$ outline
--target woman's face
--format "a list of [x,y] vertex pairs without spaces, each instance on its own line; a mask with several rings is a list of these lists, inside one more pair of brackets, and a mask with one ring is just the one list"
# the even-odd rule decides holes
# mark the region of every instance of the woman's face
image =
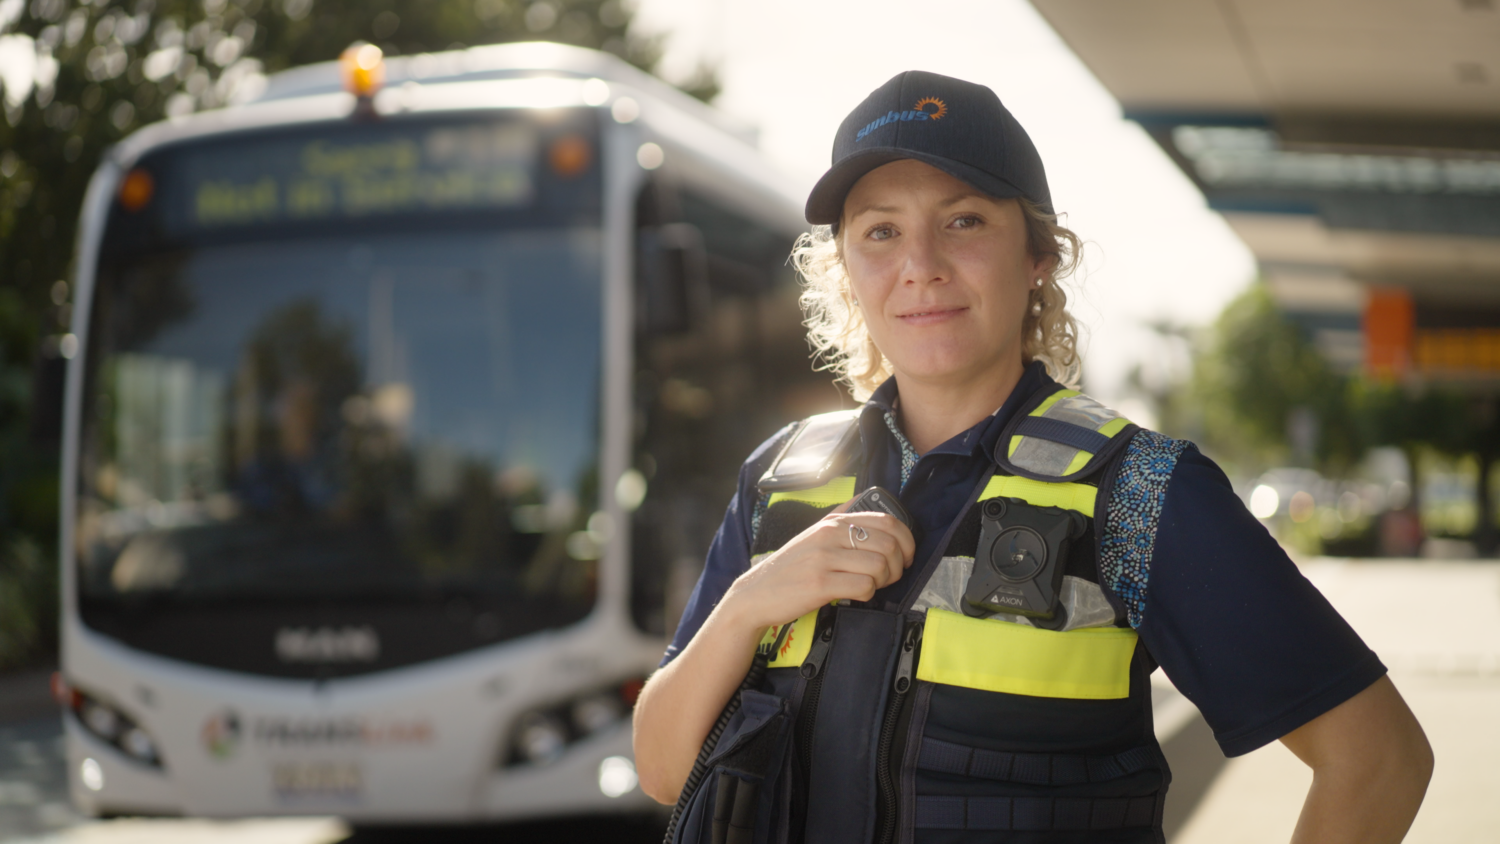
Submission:
[[966,183],[924,163],[906,158],[877,168],[858,181],[846,198],[841,226],[843,252],[854,295],[866,319],[872,339],[889,360],[900,380],[912,379],[937,386],[974,384],[1020,368],[1022,347],[1021,329],[1031,291],[1053,257],[1033,258],[1028,251],[1025,219],[1016,200],[996,200]]

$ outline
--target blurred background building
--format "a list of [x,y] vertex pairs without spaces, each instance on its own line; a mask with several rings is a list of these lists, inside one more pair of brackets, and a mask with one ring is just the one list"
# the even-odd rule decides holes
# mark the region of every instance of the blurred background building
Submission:
[[[1465,459],[1474,512],[1453,521],[1434,511],[1428,527],[1436,535],[1470,532],[1480,551],[1495,550],[1491,465],[1498,446],[1495,396],[1500,383],[1500,98],[1496,94],[1500,16],[1492,0],[1433,2],[1195,2],[1176,0],[1116,4],[1077,0],[1034,0],[1034,5],[1122,105],[1126,116],[1143,126],[1255,254],[1265,298],[1316,351],[1324,366],[1299,364],[1306,387],[1268,385],[1243,398],[1285,405],[1260,427],[1274,439],[1280,421],[1291,462],[1346,471],[1375,446],[1401,446],[1413,466],[1438,453]],[[1416,537],[1390,527],[1387,549],[1410,551]]]
[[1276,307],[1302,324],[1336,370],[1423,383],[1445,383],[1476,397],[1493,391],[1500,363],[1500,96],[1496,95],[1500,17],[1492,0],[1429,2],[1198,2],[1170,0],[1116,4],[1078,0],[1035,0],[1034,4],[1123,106],[1127,117],[1143,125],[1252,249]]

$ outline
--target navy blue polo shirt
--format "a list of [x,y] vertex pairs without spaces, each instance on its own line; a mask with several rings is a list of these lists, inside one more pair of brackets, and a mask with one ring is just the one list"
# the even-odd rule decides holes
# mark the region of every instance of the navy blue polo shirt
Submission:
[[[1137,630],[1146,649],[1180,691],[1199,707],[1226,756],[1241,755],[1275,740],[1359,693],[1386,672],[1380,661],[1296,567],[1263,525],[1249,513],[1218,466],[1190,445],[1181,452],[1167,487],[1149,571],[1149,592]],[[979,423],[918,458],[895,423],[896,383],[888,379],[867,402],[860,420],[865,473],[860,486],[879,485],[898,493],[920,528],[913,572],[935,553],[947,527],[971,497],[991,464],[994,444],[1015,412],[1038,390],[1056,386],[1040,363],[1031,363],[1001,409]],[[758,447],[741,467],[738,490],[712,543],[703,572],[662,663],[666,664],[685,648],[732,582],[748,569],[755,513],[760,497],[755,485],[792,432],[790,425]],[[914,584],[910,575],[878,592],[875,601],[899,601]]]

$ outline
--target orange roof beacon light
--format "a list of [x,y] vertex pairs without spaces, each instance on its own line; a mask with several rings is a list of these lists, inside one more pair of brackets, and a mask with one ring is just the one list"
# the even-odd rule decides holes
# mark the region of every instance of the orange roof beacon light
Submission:
[[342,53],[339,63],[344,87],[360,101],[356,111],[365,112],[370,111],[370,102],[383,85],[385,80],[385,68],[382,51],[375,45],[363,42],[355,42]]
[[584,172],[591,162],[592,152],[589,142],[578,135],[566,135],[554,141],[549,149],[549,161],[554,172],[567,180]]
[[137,212],[148,204],[154,193],[154,181],[151,175],[144,169],[136,168],[127,173],[120,184],[118,195],[121,204],[128,212]]

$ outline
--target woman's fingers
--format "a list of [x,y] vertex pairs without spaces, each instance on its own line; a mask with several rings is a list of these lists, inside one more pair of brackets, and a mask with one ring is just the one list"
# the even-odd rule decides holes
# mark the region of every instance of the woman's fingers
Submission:
[[852,549],[868,553],[874,556],[881,570],[877,575],[883,586],[900,579],[905,570],[906,558],[904,551],[897,538],[888,533],[875,530],[866,530],[864,540],[857,540],[862,525],[852,525],[854,540],[851,544]]
[[915,542],[911,530],[897,518],[888,514],[867,511],[865,512],[840,514],[827,516],[824,520],[831,520],[843,523],[854,523],[863,526],[868,530],[877,530],[890,536],[899,544],[903,556],[909,561],[915,554]]
[[824,572],[821,577],[822,587],[819,591],[823,592],[829,601],[843,599],[866,601],[871,599],[879,587],[874,578],[865,574],[834,570]]
[[[827,557],[825,564],[837,569],[849,570],[868,575],[874,579],[877,588],[881,588],[900,579],[911,560],[912,546],[910,531],[898,520],[888,514],[868,512],[830,514],[814,527],[811,544],[818,546]],[[843,556],[840,551],[862,551],[872,553],[872,558],[863,560],[865,565],[852,568],[839,562],[857,559]],[[873,563],[878,568],[872,569],[868,566]]]
[[[877,536],[887,538],[893,543],[892,552],[902,568],[910,564],[915,553],[915,542],[911,532],[901,521],[890,515],[881,513],[864,512],[825,517],[823,524],[833,524],[842,525],[846,535],[851,525],[861,529],[872,539]],[[858,533],[850,535],[851,539],[857,538]]]
[[875,582],[877,588],[881,588],[899,579],[899,573],[893,572],[889,556],[872,550],[861,550],[846,551],[836,556],[827,570],[856,574],[868,577]]

